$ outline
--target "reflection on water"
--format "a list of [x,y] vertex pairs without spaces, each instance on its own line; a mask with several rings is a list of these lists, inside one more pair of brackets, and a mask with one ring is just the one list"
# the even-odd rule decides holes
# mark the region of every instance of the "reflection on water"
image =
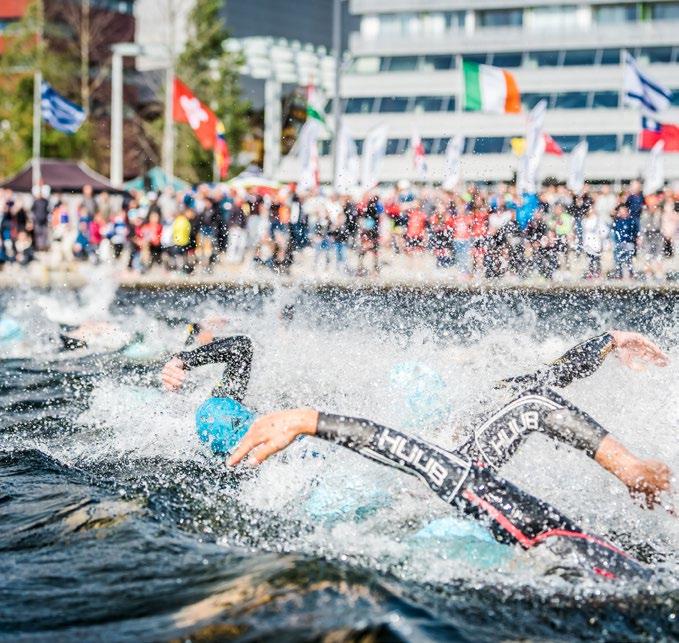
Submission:
[[[653,566],[655,574],[648,586],[612,584],[552,573],[558,563],[547,551],[521,552],[496,544],[477,526],[457,519],[415,480],[318,441],[304,440],[254,473],[234,473],[203,449],[193,432],[193,409],[206,395],[220,369],[210,367],[193,372],[187,392],[170,396],[157,388],[157,359],[181,346],[183,329],[167,319],[195,319],[215,312],[228,315],[233,331],[246,330],[255,340],[256,356],[247,403],[261,411],[287,406],[310,405],[410,428],[401,393],[388,378],[395,364],[422,363],[440,374],[452,399],[443,425],[417,426],[419,433],[447,447],[465,436],[470,419],[496,402],[492,382],[554,357],[577,340],[616,324],[650,332],[667,348],[673,363],[666,369],[634,374],[611,358],[592,378],[575,383],[566,393],[642,456],[661,458],[679,472],[678,403],[671,394],[679,369],[674,302],[662,298],[585,296],[559,299],[552,296],[373,294],[357,296],[284,290],[269,295],[208,293],[173,295],[119,293],[116,302],[100,311],[93,291],[78,295],[17,293],[4,299],[4,313],[19,321],[26,335],[19,344],[2,347],[0,485],[0,564],[9,571],[0,581],[0,637],[17,635],[152,640],[191,636],[197,640],[254,639],[273,635],[294,640],[331,636],[337,638],[489,640],[523,638],[558,640],[589,637],[611,640],[669,640],[678,634],[679,521],[663,510],[648,512],[634,505],[621,485],[588,459],[535,435],[502,474],[552,503],[592,531],[609,537]],[[61,324],[83,319],[97,309],[97,318],[120,324],[129,333],[144,333],[144,343],[133,355],[82,355],[64,360],[53,339]],[[295,304],[293,321],[281,320],[281,308]]]

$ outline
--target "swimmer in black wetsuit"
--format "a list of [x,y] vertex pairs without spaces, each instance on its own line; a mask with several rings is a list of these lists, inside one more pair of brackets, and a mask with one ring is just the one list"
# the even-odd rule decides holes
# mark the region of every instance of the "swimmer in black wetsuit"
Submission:
[[553,364],[530,375],[503,382],[521,392],[514,400],[485,420],[470,439],[453,451],[445,450],[426,441],[366,420],[321,413],[309,408],[274,413],[256,420],[231,457],[230,464],[237,464],[249,453],[255,462],[260,462],[287,446],[299,435],[308,434],[342,445],[378,462],[400,468],[422,480],[441,498],[467,515],[488,520],[492,534],[500,543],[517,543],[527,549],[544,542],[561,554],[572,552],[578,553],[594,573],[605,577],[646,576],[647,570],[623,552],[601,539],[586,533],[556,509],[497,476],[491,469],[503,465],[532,431],[540,431],[585,452],[623,481],[631,491],[645,494],[650,505],[656,501],[659,492],[669,487],[670,471],[664,464],[656,461],[641,461],[628,451],[589,416],[566,401],[547,386],[566,386],[573,378],[586,376],[595,371],[608,353],[617,348],[624,362],[633,363],[636,357],[661,364],[667,359],[656,346],[638,334],[613,331],[578,345]]

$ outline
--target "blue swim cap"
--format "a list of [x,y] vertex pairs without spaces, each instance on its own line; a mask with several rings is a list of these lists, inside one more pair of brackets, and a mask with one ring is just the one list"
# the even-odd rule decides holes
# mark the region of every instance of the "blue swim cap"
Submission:
[[249,409],[233,399],[228,397],[212,397],[203,402],[196,411],[196,431],[201,442],[208,443],[215,454],[228,454],[235,447],[245,434],[256,417]]
[[9,317],[2,317],[0,320],[0,342],[4,343],[8,343],[21,340],[23,337],[23,331],[18,322]]
[[435,423],[444,420],[449,411],[449,398],[446,385],[438,373],[426,365],[415,362],[402,362],[394,366],[389,373],[390,384],[395,388],[398,395],[405,404],[406,418],[408,425],[415,425]]

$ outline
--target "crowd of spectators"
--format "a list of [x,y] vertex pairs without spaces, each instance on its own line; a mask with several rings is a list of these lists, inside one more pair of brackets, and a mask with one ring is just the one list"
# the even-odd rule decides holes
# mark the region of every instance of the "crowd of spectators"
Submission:
[[670,189],[645,196],[638,181],[618,190],[608,185],[586,187],[582,194],[574,195],[562,186],[546,186],[537,194],[518,195],[512,185],[499,184],[492,187],[469,185],[455,194],[430,187],[416,188],[405,182],[365,194],[341,195],[322,192],[300,195],[289,185],[278,190],[257,188],[246,190],[204,185],[182,192],[137,192],[124,196],[96,194],[86,185],[81,195],[58,195],[42,185],[32,196],[0,191],[0,266],[11,261],[25,266],[38,258],[55,267],[76,261],[117,261],[131,271],[168,270],[190,274],[198,270],[210,271],[218,264],[234,265],[248,262],[285,274],[302,255],[311,271],[332,271],[359,276],[377,272],[397,255],[408,257],[431,255],[431,264],[461,280],[482,277],[490,279],[508,276],[519,279],[535,276],[550,280],[565,273],[588,279],[608,278],[665,279],[674,253],[679,222],[679,194]]

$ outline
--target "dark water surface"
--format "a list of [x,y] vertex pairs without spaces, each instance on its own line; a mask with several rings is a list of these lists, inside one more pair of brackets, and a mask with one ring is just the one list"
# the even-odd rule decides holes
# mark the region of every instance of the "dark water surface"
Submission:
[[[623,534],[620,538],[658,571],[649,585],[612,587],[605,583],[554,582],[520,576],[503,581],[483,569],[447,580],[409,571],[408,561],[384,563],[377,554],[341,556],[342,542],[329,549],[313,538],[319,527],[312,521],[249,501],[241,491],[244,480],[202,452],[169,454],[140,448],[121,448],[120,423],[135,412],[124,396],[146,381],[143,367],[105,356],[57,362],[31,356],[1,360],[0,400],[0,637],[4,640],[262,640],[446,640],[457,641],[538,640],[674,641],[679,637],[678,556],[671,542],[662,551],[663,534]],[[453,339],[478,352],[478,345],[500,328],[536,338],[575,338],[591,329],[619,326],[644,330],[666,345],[677,341],[676,297],[651,293],[521,294],[493,293],[481,296],[458,293],[421,294],[405,291],[363,293],[290,291],[270,293],[211,291],[173,293],[120,291],[109,310],[117,319],[171,314],[191,318],[207,301],[243,321],[270,318],[272,330],[285,306],[293,305],[297,342],[315,329],[332,334],[337,328],[360,343],[365,335],[403,346],[425,330],[440,346]],[[360,535],[346,528],[329,532],[352,549]],[[9,310],[26,294],[5,293],[0,307]],[[274,331],[259,333],[261,341],[280,342],[282,338]],[[182,426],[191,430],[190,410]]]

